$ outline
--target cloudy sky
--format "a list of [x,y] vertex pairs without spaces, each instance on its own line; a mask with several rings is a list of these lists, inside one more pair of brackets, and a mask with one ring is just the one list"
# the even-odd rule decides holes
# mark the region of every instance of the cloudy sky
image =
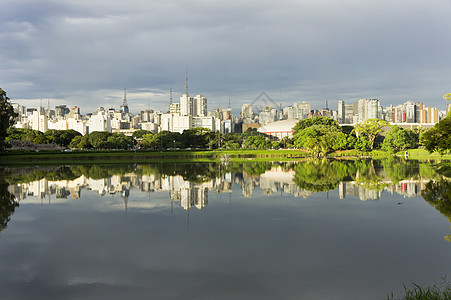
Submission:
[[331,108],[336,109],[338,98],[349,102],[364,98],[379,98],[383,106],[402,103],[408,100],[421,101],[428,105],[445,109],[443,94],[451,92],[451,0],[383,0],[373,1],[351,0],[210,1],[200,0],[4,0],[0,12],[0,87],[7,92],[12,101],[31,107],[39,106],[41,98],[46,107],[49,99],[52,106],[63,104],[80,106],[83,114],[96,110],[99,106],[120,108],[125,86],[129,105],[133,113],[149,107],[166,111],[168,107],[170,87],[176,101],[185,90],[185,73],[188,69],[190,94],[203,94],[208,98],[209,108],[227,107],[229,97],[235,112],[241,104],[252,102],[263,90],[276,102],[285,106],[302,101],[310,102],[313,108],[323,108],[327,99]]

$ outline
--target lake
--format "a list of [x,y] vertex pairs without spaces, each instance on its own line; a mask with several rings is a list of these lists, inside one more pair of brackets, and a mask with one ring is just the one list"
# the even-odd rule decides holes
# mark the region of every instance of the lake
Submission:
[[447,178],[447,168],[442,164],[390,158],[385,160],[356,160],[352,161],[308,160],[301,162],[251,162],[220,164],[209,163],[110,165],[106,166],[92,165],[38,166],[0,169],[1,224],[0,239],[0,299],[344,299],[384,299],[392,290],[396,296],[411,281],[423,285],[438,284],[445,275],[451,276],[451,184]]

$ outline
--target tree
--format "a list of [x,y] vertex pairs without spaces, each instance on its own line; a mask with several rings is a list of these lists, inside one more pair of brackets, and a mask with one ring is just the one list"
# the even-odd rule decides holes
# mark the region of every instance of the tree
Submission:
[[409,148],[413,148],[415,145],[415,143],[412,132],[409,130],[404,129],[394,124],[387,133],[384,140],[382,144],[382,149],[391,152],[403,151]]
[[338,128],[333,125],[313,125],[303,129],[296,134],[294,138],[294,142],[295,146],[301,148],[305,148],[315,156],[326,155],[328,152],[346,148],[347,138],[345,134]]
[[334,127],[338,129],[340,127],[337,121],[330,118],[322,117],[313,117],[315,118],[304,119],[300,120],[293,128],[293,134],[295,135],[304,129],[314,125],[321,125]]
[[370,145],[371,150],[374,149],[374,141],[375,139],[379,134],[382,130],[383,127],[389,125],[389,123],[383,120],[377,119],[368,119],[364,121],[364,122],[356,124],[354,127],[354,131],[356,134],[358,138],[362,135],[367,137],[370,142],[371,147]]
[[132,137],[136,139],[138,138],[142,138],[145,135],[151,133],[150,131],[144,130],[137,130],[133,132]]
[[443,98],[443,99],[447,100],[451,100],[451,93],[448,93],[444,95]]
[[14,125],[14,120],[17,116],[10,102],[9,103],[9,99],[6,95],[6,92],[4,91],[0,88],[0,151],[3,151],[5,147],[5,139],[7,135],[7,129],[13,125]]
[[158,145],[157,135],[156,137],[156,135],[152,133],[149,133],[142,136],[142,140],[139,143],[140,146],[144,148],[157,149]]
[[441,154],[448,152],[451,148],[451,115],[444,118],[432,128],[427,131],[420,134],[420,143],[424,146],[427,151],[431,153],[435,151],[439,152]]
[[209,128],[195,127],[197,128],[188,129],[184,130],[182,134],[183,147],[186,148],[199,148],[203,149],[206,148],[210,137],[212,133],[212,132]]
[[248,136],[244,144],[245,147],[247,148],[262,149],[266,149],[271,148],[271,143],[267,138],[265,135],[250,135],[252,136]]
[[94,131],[84,136],[87,137],[89,144],[95,149],[100,149],[107,148],[108,144],[108,138],[111,134],[111,133],[104,131]]

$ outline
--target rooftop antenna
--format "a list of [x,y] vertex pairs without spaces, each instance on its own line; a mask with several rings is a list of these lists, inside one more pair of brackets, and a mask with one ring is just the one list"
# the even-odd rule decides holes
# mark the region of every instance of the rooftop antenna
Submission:
[[326,109],[328,109],[328,100],[326,100]]
[[50,112],[50,99],[48,99],[48,109]]
[[126,90],[126,89],[127,88],[124,88],[124,92],[123,105],[124,107],[127,106]]
[[229,96],[229,103],[228,107],[231,108],[231,100]]
[[172,88],[171,86],[170,91],[170,103],[169,101],[170,107],[173,103]]
[[188,71],[186,68],[186,94],[188,97]]

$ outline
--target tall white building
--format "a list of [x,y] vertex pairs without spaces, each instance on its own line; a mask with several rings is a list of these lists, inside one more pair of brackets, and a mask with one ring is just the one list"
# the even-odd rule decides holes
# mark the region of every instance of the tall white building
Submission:
[[31,117],[31,127],[33,130],[37,130],[42,132],[46,132],[48,129],[48,119],[43,107],[39,107],[37,110],[33,111],[33,113]]
[[196,95],[193,100],[194,105],[193,106],[193,115],[196,116],[207,116],[207,98],[202,95]]
[[193,98],[188,95],[189,94],[185,94],[180,97],[180,115],[183,116],[192,116],[193,114]]
[[109,114],[105,111],[103,107],[100,107],[97,112],[90,117],[88,121],[88,127],[89,133],[97,131],[103,131],[112,132],[111,123],[111,118]]

